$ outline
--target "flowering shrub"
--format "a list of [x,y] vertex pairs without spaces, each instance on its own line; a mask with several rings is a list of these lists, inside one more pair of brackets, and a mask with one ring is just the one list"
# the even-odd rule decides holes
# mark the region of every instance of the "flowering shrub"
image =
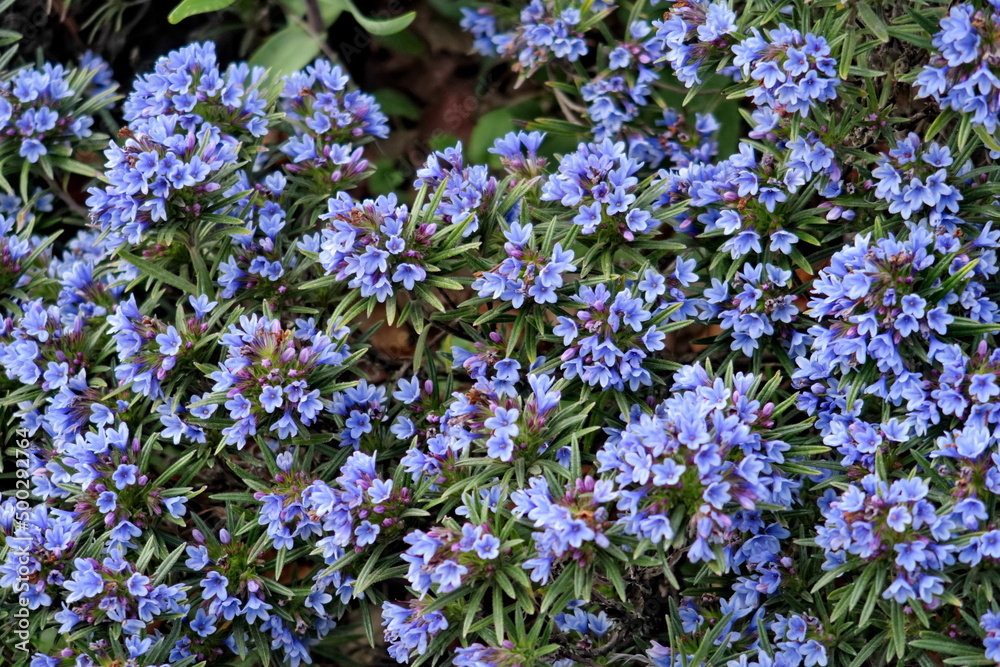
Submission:
[[[367,641],[397,663],[511,667],[635,664],[729,667],[1000,664],[1000,293],[998,283],[1000,2],[516,1],[463,6],[458,18],[477,52],[541,100],[523,130],[500,134],[477,162],[460,142],[426,151],[396,193],[372,187],[376,153],[396,128],[374,94],[357,89],[343,65],[320,58],[288,74],[220,58],[212,42],[191,44],[162,56],[119,93],[108,64],[90,52],[77,65],[0,63],[0,412],[10,425],[11,491],[0,504],[0,632],[14,640],[0,651],[3,665],[46,667],[346,664],[342,649]],[[407,341],[392,355],[379,345],[385,331]]]

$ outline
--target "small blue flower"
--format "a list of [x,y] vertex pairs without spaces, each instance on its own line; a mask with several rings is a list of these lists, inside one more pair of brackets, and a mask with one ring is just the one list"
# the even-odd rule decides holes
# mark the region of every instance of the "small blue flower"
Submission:
[[212,570],[208,574],[200,583],[203,590],[203,598],[206,599],[216,598],[220,601],[224,601],[230,596],[226,588],[229,582],[227,578],[219,572]]
[[138,467],[131,464],[120,464],[112,475],[113,480],[117,489],[121,490],[127,486],[135,484],[137,481]]
[[283,400],[282,395],[283,391],[281,386],[271,385],[266,385],[262,388],[260,398],[261,404],[267,413],[272,413],[283,404]]

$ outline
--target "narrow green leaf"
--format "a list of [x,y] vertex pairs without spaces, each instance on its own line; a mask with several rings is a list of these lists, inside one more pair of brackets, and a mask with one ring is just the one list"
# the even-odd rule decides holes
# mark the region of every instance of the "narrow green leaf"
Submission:
[[880,41],[884,43],[889,41],[889,36],[886,25],[867,2],[859,2],[856,6],[859,17],[866,27],[870,29]]
[[168,16],[168,21],[173,24],[177,24],[184,19],[196,15],[221,10],[233,4],[236,0],[184,0],[174,8]]
[[141,273],[158,281],[169,285],[181,290],[186,293],[192,295],[199,295],[199,290],[195,285],[184,279],[169,272],[165,269],[147,260],[140,258],[121,248],[119,248],[116,254],[137,268]]
[[895,652],[898,658],[902,659],[906,651],[906,641],[905,622],[902,605],[898,604],[894,602],[890,602],[891,608],[891,631],[893,644]]

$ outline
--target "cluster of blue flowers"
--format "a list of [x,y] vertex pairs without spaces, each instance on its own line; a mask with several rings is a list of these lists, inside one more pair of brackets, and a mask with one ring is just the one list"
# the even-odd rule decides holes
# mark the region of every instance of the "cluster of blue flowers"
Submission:
[[825,550],[827,561],[824,567],[831,569],[857,559],[866,562],[883,558],[893,564],[894,575],[882,594],[883,599],[893,599],[902,604],[912,599],[933,604],[944,591],[944,581],[941,574],[945,567],[954,563],[958,549],[949,541],[967,520],[975,526],[986,516],[982,504],[974,501],[954,510],[955,517],[940,515],[936,506],[927,498],[929,490],[927,483],[920,479],[894,481],[890,484],[873,474],[867,476],[830,501],[824,511],[825,524],[816,528],[816,543]]
[[512,642],[505,640],[500,648],[474,643],[467,647],[457,649],[455,658],[452,664],[456,667],[478,667],[482,665],[488,665],[502,667],[511,667],[522,664],[523,657],[513,649],[516,648]]
[[570,603],[567,607],[567,612],[562,612],[556,615],[553,620],[560,631],[567,633],[576,633],[581,636],[591,636],[597,639],[604,637],[615,625],[614,621],[610,620],[605,612],[601,611],[597,614],[585,610],[585,601],[577,600]]
[[15,228],[16,217],[0,214],[0,284],[6,288],[21,287],[29,280],[22,262],[28,261],[29,256],[38,245],[37,240],[22,234],[18,234]]
[[259,290],[283,295],[288,289],[287,280],[283,280],[287,269],[294,268],[296,259],[285,260],[280,236],[287,223],[287,212],[280,203],[288,181],[282,173],[269,173],[262,182],[251,185],[249,175],[243,171],[237,173],[237,181],[222,194],[227,197],[253,191],[256,197],[242,197],[234,203],[234,210],[242,212],[248,233],[230,235],[239,254],[234,254],[220,264],[219,285],[223,288],[221,296],[230,299],[240,292]]
[[381,539],[388,542],[404,528],[400,516],[410,503],[411,495],[407,487],[395,488],[394,480],[383,480],[376,470],[376,456],[357,451],[346,460],[333,487],[317,480],[304,491],[303,496],[307,511],[321,519],[322,530],[326,536],[317,543],[327,558],[338,558],[343,549],[353,547],[357,552]]
[[443,527],[433,528],[426,532],[417,530],[404,537],[404,542],[410,546],[400,558],[409,564],[407,579],[411,587],[422,597],[433,589],[439,595],[452,592],[482,572],[488,572],[491,562],[499,557],[501,544],[498,538],[491,534],[488,527],[465,523],[459,532]]
[[898,213],[905,219],[925,215],[935,226],[945,220],[957,220],[949,213],[957,213],[963,197],[958,188],[948,183],[950,175],[948,169],[954,162],[948,147],[933,143],[924,148],[921,138],[911,131],[896,147],[881,155],[876,168],[872,170],[872,176],[878,179],[875,185],[875,196],[889,203],[889,213]]
[[383,625],[385,629],[385,638],[390,644],[388,653],[400,663],[408,663],[411,653],[422,655],[427,653],[429,640],[436,635],[450,626],[442,611],[424,609],[425,605],[413,600],[405,606],[386,601],[382,606]]
[[827,652],[823,642],[825,638],[820,619],[803,615],[794,615],[786,618],[779,614],[769,628],[774,634],[773,645],[779,649],[775,657],[776,662],[783,659],[789,664],[802,664],[806,667],[823,666],[828,664]]
[[587,476],[566,487],[561,494],[554,494],[544,477],[531,477],[525,489],[516,491],[511,495],[514,516],[526,518],[537,530],[531,534],[535,556],[524,561],[521,567],[530,570],[531,580],[544,584],[550,580],[554,565],[569,563],[581,567],[590,563],[599,549],[608,547],[611,543],[607,534],[612,526],[610,506],[618,497],[610,480],[597,480]]
[[638,119],[645,106],[649,103],[652,83],[658,78],[657,65],[663,58],[662,41],[648,21],[636,20],[630,24],[627,39],[618,45],[609,55],[609,76],[585,83],[579,87],[581,96],[588,105],[587,114],[594,124],[593,135],[598,141],[619,136],[624,126]]
[[662,174],[665,189],[659,200],[660,205],[687,201],[691,207],[679,222],[679,229],[690,234],[717,236],[720,231],[726,240],[719,248],[735,260],[753,254],[762,255],[765,250],[782,255],[791,255],[809,226],[788,230],[786,210],[789,202],[802,187],[818,176],[839,180],[840,170],[834,161],[833,152],[814,133],[789,143],[784,174],[779,178],[774,169],[775,155],[768,152],[759,157],[751,145],[742,144],[738,153],[721,162],[713,164],[693,163],[689,166]]
[[797,318],[799,310],[795,303],[791,271],[770,264],[764,265],[747,263],[735,276],[732,281],[723,282],[713,278],[712,288],[704,290],[705,300],[709,304],[706,316],[713,318],[718,317],[723,329],[734,331],[731,349],[741,349],[744,354],[751,355],[759,346],[758,340],[764,337],[772,337],[785,342],[791,347],[801,346],[803,336],[790,326]]
[[796,483],[783,475],[776,465],[782,463],[789,444],[777,439],[765,439],[756,426],[773,412],[773,404],[762,405],[751,398],[756,378],[737,373],[730,389],[721,378],[712,379],[701,366],[688,366],[676,373],[673,395],[648,414],[634,405],[624,428],[611,434],[605,446],[597,453],[598,471],[614,474],[619,515],[626,531],[656,543],[672,541],[680,529],[682,538],[689,529],[695,536],[686,553],[692,562],[714,560],[713,545],[724,543],[736,520],[728,509],[737,505],[748,511],[756,510],[758,501],[781,507],[790,507]]
[[425,259],[430,239],[436,230],[435,224],[421,224],[414,229],[407,205],[399,205],[395,195],[380,196],[376,199],[356,203],[344,192],[337,197],[330,198],[327,212],[319,217],[328,221],[319,241],[319,261],[326,272],[359,292],[362,298],[374,297],[381,303],[394,296],[399,286],[408,291],[427,278]]
[[[422,168],[417,170],[417,178],[414,182],[415,188],[426,187],[436,190],[440,186],[444,185],[444,195],[436,212],[446,222],[452,225],[463,225],[463,236],[469,236],[479,230],[480,218],[494,202],[497,194],[498,181],[484,165],[465,166],[462,151],[462,144],[458,142],[456,146],[431,154]],[[533,133],[525,136],[525,144],[532,152],[536,152],[544,136]],[[517,144],[521,141],[514,135],[513,144]]]
[[131,385],[133,391],[155,398],[162,396],[161,383],[177,365],[178,359],[192,348],[208,327],[201,321],[218,303],[209,301],[207,296],[203,295],[197,299],[190,297],[190,304],[195,310],[194,317],[185,322],[180,332],[174,325],[167,325],[155,319],[142,315],[133,296],[117,306],[114,313],[108,316],[107,321],[111,325],[110,332],[114,338],[119,361],[114,373],[121,383]]
[[223,188],[218,181],[221,171],[232,171],[237,159],[238,141],[209,123],[185,129],[182,115],[158,115],[141,124],[144,130],[136,132],[127,129],[128,139],[122,147],[112,143],[105,152],[105,171],[109,184],[104,187],[92,187],[87,201],[91,219],[119,245],[124,243],[139,244],[149,229],[158,224],[167,225],[179,218],[197,218],[212,211],[204,202],[206,197]]
[[207,398],[215,405],[222,401],[234,424],[224,429],[225,443],[243,448],[259,429],[264,433],[275,432],[281,440],[298,434],[302,428],[313,424],[328,408],[319,391],[309,386],[320,381],[325,367],[337,367],[348,357],[349,351],[343,340],[347,331],[338,330],[331,336],[316,330],[305,323],[305,329],[284,330],[279,321],[252,315],[241,317],[238,324],[232,324],[219,341],[227,350],[226,358],[211,376],[215,383],[211,390],[221,398],[217,401]]
[[477,667],[568,667],[636,661],[663,667],[792,667],[1000,662],[1000,529],[993,517],[1000,492],[1000,298],[997,282],[1000,87],[995,60],[1000,4],[858,3],[841,12],[795,0],[778,5],[700,0],[640,3],[518,0],[461,11],[474,43],[501,85],[524,86],[542,117],[483,146],[484,131],[440,142],[396,192],[364,179],[391,162],[390,152],[369,164],[393,122],[339,65],[322,59],[282,78],[267,69],[219,60],[213,43],[192,44],[159,58],[118,106],[108,63],[88,52],[75,70],[51,63],[0,73],[0,410],[11,425],[13,495],[0,503],[0,632],[31,635],[32,652],[0,648],[0,662],[17,667],[328,664],[362,632],[399,662]]
[[[954,238],[935,236],[923,226],[909,225],[905,238],[897,239],[893,234],[873,241],[868,235],[858,235],[853,243],[833,256],[830,266],[822,271],[813,288],[814,297],[809,303],[809,314],[831,324],[811,328],[813,353],[808,360],[799,358],[803,377],[822,366],[847,372],[871,358],[882,373],[894,373],[893,385],[904,386],[907,380],[907,360],[900,347],[903,340],[926,341],[946,336],[957,314],[981,322],[998,322],[997,305],[984,297],[980,281],[996,273],[991,252],[969,267],[975,248],[949,261],[945,260]],[[939,274],[964,276],[953,290],[941,290]],[[884,394],[887,382],[884,377],[880,382]]]
[[721,50],[726,50],[736,31],[736,15],[728,5],[722,2],[709,2],[705,0],[673,4],[663,20],[652,23],[656,28],[656,37],[660,40],[665,59],[679,80],[689,87],[702,81],[698,70]]
[[592,11],[600,8],[603,2],[587,3],[574,0],[568,3],[557,3],[550,0],[532,0],[520,11],[519,20],[511,25],[509,30],[502,30],[496,18],[488,9],[478,10],[463,8],[462,27],[471,32],[476,39],[475,45],[480,54],[501,56],[515,60],[517,70],[528,76],[541,66],[553,59],[575,62],[588,53],[587,43],[579,29],[581,23],[585,18],[583,8],[589,5]]
[[321,59],[299,72],[294,73],[285,78],[281,95],[282,107],[295,133],[281,146],[281,151],[291,159],[293,164],[287,167],[291,173],[302,174],[317,180],[328,188],[344,188],[358,183],[369,163],[362,157],[362,147],[355,148],[352,142],[357,143],[366,138],[385,138],[388,133],[387,119],[372,96],[362,92],[348,90],[349,77],[336,65]]
[[653,316],[642,299],[624,290],[613,295],[604,284],[592,288],[582,285],[575,298],[580,308],[574,318],[560,316],[551,333],[561,338],[565,350],[561,355],[563,376],[568,379],[579,377],[590,386],[613,387],[620,390],[627,385],[634,390],[652,383],[652,375],[642,364],[651,354],[663,349],[665,334],[652,324],[647,325]]
[[682,114],[672,109],[662,111],[662,117],[655,121],[655,127],[664,129],[650,132],[628,131],[629,155],[635,159],[642,161],[651,169],[659,167],[667,162],[670,167],[681,168],[697,163],[708,163],[717,155],[719,147],[716,136],[721,126],[712,113],[696,113],[693,128],[690,121]]
[[207,121],[227,134],[237,137],[245,133],[259,138],[267,133],[269,127],[265,83],[265,69],[260,67],[249,67],[244,63],[233,63],[223,70],[219,66],[213,42],[205,42],[191,45],[171,52],[157,61],[153,71],[136,79],[131,93],[122,105],[123,117],[134,131],[151,133],[147,128],[156,118],[166,115],[179,117],[179,126],[188,131],[195,130]]
[[779,115],[790,114],[807,115],[813,106],[836,99],[836,89],[840,81],[836,68],[837,62],[831,55],[831,49],[825,38],[811,33],[804,34],[782,23],[779,28],[768,32],[766,39],[754,28],[752,34],[733,47],[734,65],[740,67],[744,76],[758,84],[747,93],[758,107],[764,107]]
[[573,264],[574,254],[572,250],[564,250],[560,242],[551,247],[551,258],[535,248],[534,228],[530,223],[522,226],[514,222],[504,234],[507,241],[503,246],[507,256],[493,271],[483,272],[472,285],[481,297],[509,301],[514,308],[521,308],[527,298],[540,305],[558,302],[557,290],[563,287],[564,281],[562,274],[575,271],[577,267]]
[[599,143],[581,144],[576,152],[563,156],[557,173],[552,175],[542,187],[542,201],[557,201],[563,206],[576,208],[578,212],[572,221],[581,227],[581,232],[586,235],[602,232],[602,236],[632,241],[638,236],[654,231],[659,224],[650,211],[637,204],[637,188],[639,181],[636,174],[643,165],[627,155],[625,144],[607,139]]
[[[336,624],[327,617],[323,604],[333,598],[327,594],[321,597],[312,591],[296,615],[310,615],[310,625],[288,628],[276,609],[283,603],[271,596],[267,581],[258,571],[239,572],[237,564],[254,558],[253,547],[233,539],[228,530],[221,528],[218,537],[197,532],[194,545],[187,547],[185,565],[200,577],[197,586],[198,596],[193,617],[188,619],[191,633],[174,643],[170,653],[172,661],[180,661],[186,658],[218,654],[217,641],[218,629],[239,620],[242,629],[252,627],[261,632],[269,632],[273,648],[282,650],[284,661],[296,665],[311,659],[307,643],[326,635]],[[221,645],[230,651],[239,652],[236,635],[229,635]],[[308,631],[313,637],[304,637]]]
[[1000,3],[991,1],[981,7],[965,3],[951,6],[940,22],[940,31],[933,36],[934,51],[931,55],[930,62],[921,69],[916,80],[921,97],[932,97],[941,107],[967,114],[972,123],[983,126],[993,133],[1000,120],[1000,82],[997,64],[991,54],[996,42],[996,26],[1000,19]]
[[85,69],[78,72],[66,70],[63,66],[46,63],[39,69],[21,69],[13,75],[0,78],[0,146],[16,148],[17,154],[33,165],[50,152],[66,155],[72,150],[72,145],[92,135],[93,117],[79,109],[83,91],[74,89],[71,84],[79,86],[95,75],[97,71]]
[[981,628],[986,631],[986,637],[984,641],[986,649],[986,657],[1000,663],[1000,614],[991,611],[985,613],[981,619]]

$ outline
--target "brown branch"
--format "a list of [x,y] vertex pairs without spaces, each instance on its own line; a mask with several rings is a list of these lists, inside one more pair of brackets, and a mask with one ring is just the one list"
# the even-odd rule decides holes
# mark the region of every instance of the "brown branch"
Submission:
[[76,214],[85,219],[89,218],[89,210],[77,202],[62,188],[51,178],[46,176],[44,179],[55,194]]
[[305,0],[306,15],[308,23],[312,31],[317,34],[321,34],[325,32],[321,13],[318,3],[318,0]]
[[[309,20],[305,21],[290,13],[289,19],[300,25],[311,37],[317,41],[323,54],[332,62],[339,62],[339,58],[335,52],[331,49],[327,43],[325,26],[322,25],[322,17],[319,15],[319,29],[315,28],[313,24],[313,16],[308,16]],[[315,5],[315,0],[306,0],[307,8],[307,14],[309,14],[308,9],[309,5]]]

